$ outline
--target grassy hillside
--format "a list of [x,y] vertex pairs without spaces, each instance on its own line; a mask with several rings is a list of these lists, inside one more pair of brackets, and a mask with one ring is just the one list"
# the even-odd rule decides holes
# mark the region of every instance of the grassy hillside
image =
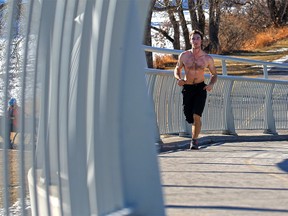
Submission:
[[[226,55],[241,58],[246,58],[256,60],[266,61],[271,62],[275,60],[279,59],[285,56],[288,56],[288,28],[278,29],[268,30],[265,32],[260,33],[255,37],[254,41],[247,42],[247,44],[242,51],[234,52]],[[227,69],[231,74],[240,75],[249,75],[258,74],[260,68],[251,67],[251,65],[249,64],[229,63]]]

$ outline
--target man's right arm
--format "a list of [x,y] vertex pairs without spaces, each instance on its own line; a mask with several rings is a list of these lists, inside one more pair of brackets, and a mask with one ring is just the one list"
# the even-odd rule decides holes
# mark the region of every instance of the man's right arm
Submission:
[[181,59],[182,55],[183,54],[180,54],[175,68],[174,71],[174,75],[175,79],[179,80],[183,79],[181,77],[181,72],[183,65],[183,63]]

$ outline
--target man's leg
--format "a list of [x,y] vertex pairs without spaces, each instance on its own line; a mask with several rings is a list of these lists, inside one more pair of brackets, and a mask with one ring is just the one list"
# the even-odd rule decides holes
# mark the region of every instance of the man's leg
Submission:
[[12,139],[13,135],[13,125],[11,124],[9,128],[8,137],[9,135],[9,148],[12,149],[13,147],[13,141],[12,143],[13,137]]
[[201,117],[199,115],[195,114],[193,114],[194,124],[192,126],[192,139],[197,139],[201,131],[202,122],[201,121]]
[[201,121],[201,117],[199,115],[195,114],[193,114],[194,124],[192,126],[192,140],[190,145],[190,149],[197,149],[199,148],[198,144],[198,140],[197,139],[201,131],[202,122]]

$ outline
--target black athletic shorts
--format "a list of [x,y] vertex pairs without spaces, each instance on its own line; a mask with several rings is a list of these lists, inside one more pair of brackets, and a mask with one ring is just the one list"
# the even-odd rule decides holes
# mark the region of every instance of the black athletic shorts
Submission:
[[186,84],[184,85],[182,90],[183,100],[183,111],[186,118],[186,121],[191,124],[194,122],[193,119],[193,114],[198,114],[196,115],[202,116],[202,115],[205,105],[207,95],[207,91],[203,89],[206,85],[204,82],[200,82],[202,83],[192,84]]

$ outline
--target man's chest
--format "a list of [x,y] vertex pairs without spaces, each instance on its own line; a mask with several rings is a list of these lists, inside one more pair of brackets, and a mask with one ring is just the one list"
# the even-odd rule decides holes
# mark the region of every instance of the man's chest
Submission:
[[191,57],[189,58],[185,58],[183,61],[183,62],[185,69],[190,70],[204,70],[207,66],[207,62],[206,64],[205,58],[201,57],[199,58]]

